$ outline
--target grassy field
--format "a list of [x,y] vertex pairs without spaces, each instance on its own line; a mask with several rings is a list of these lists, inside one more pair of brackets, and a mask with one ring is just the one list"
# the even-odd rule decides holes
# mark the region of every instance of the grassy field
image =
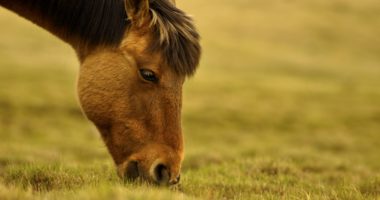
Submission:
[[39,28],[7,11],[0,9],[0,127],[0,199],[275,199],[380,199],[380,5],[378,0],[196,0],[188,1],[178,0],[179,6],[194,15],[202,35],[204,51],[202,63],[196,76],[188,81],[185,87],[183,116],[186,150],[181,186],[177,190],[173,190],[137,184],[124,184],[116,176],[113,164],[96,130],[82,115],[77,100],[75,87],[78,68],[78,63],[72,50],[66,45]]

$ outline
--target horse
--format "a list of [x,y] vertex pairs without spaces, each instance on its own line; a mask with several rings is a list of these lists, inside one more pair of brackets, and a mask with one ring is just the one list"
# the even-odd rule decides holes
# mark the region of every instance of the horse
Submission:
[[195,74],[201,55],[200,37],[192,18],[176,6],[175,0],[0,0],[0,5],[43,28],[71,46],[75,51],[80,64],[77,88],[81,108],[87,118],[94,124],[101,136],[115,164],[118,176],[123,180],[141,180],[162,185],[177,185],[180,180],[181,164],[184,158],[184,149],[181,122],[182,88],[187,78]]

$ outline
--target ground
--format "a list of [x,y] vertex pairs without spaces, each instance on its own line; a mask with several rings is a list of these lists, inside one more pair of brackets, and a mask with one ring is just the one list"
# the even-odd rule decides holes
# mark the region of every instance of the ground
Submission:
[[204,52],[202,62],[196,76],[188,80],[184,88],[183,119],[186,149],[181,185],[175,189],[160,188],[134,183],[124,183],[117,178],[114,165],[93,125],[88,122],[80,111],[75,90],[78,65],[74,52],[67,45],[23,19],[0,8],[0,131],[0,199],[251,199],[380,199],[380,5],[377,0],[207,0],[177,1],[179,6],[193,15],[201,33]]

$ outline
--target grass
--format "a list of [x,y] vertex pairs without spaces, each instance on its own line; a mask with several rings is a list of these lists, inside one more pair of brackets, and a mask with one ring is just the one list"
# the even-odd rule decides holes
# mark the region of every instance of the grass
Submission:
[[186,158],[184,162],[181,187],[174,189],[159,188],[135,183],[122,183],[116,176],[113,164],[97,132],[81,113],[77,102],[75,87],[78,65],[74,54],[69,47],[30,23],[4,10],[0,10],[0,53],[0,141],[0,199],[207,199],[380,199],[380,55],[380,4],[375,0],[293,0],[289,1],[277,0],[208,0],[178,1],[179,6],[193,14],[202,34],[204,51],[203,59],[197,75],[185,84],[183,119],[186,145]]

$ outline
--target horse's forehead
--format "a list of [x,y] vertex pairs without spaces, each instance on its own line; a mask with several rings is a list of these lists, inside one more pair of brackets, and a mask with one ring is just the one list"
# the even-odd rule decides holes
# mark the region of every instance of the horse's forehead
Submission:
[[127,57],[129,57],[135,61],[139,68],[143,68],[152,70],[162,76],[163,80],[162,81],[174,83],[176,85],[182,85],[185,79],[185,76],[178,75],[171,70],[172,68],[165,63],[162,55],[158,52],[154,52],[146,51],[150,44],[149,43],[150,39],[149,34],[142,34],[138,32],[131,31],[123,40],[121,44],[121,50],[125,53]]
[[149,44],[149,42],[148,44],[149,39],[148,35],[139,33],[134,31],[130,31],[128,34],[127,33],[121,43],[120,47],[123,51],[127,51],[136,53],[140,54],[144,53],[147,48]]

